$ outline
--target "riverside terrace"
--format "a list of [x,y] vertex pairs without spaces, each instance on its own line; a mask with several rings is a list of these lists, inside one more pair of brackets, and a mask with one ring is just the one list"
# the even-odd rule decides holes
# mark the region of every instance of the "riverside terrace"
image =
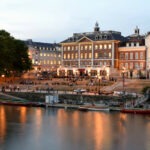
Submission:
[[[99,82],[97,78],[83,78],[85,79],[78,78],[77,80],[73,79],[61,78],[54,78],[50,80],[36,80],[33,78],[18,78],[12,79],[9,78],[5,79],[1,79],[0,82],[0,92],[2,88],[2,86],[5,90],[6,91],[18,91],[18,89],[22,92],[30,92],[55,91],[62,91],[63,93],[68,92],[72,92],[76,89],[80,88],[81,89],[86,89],[88,93],[89,94],[94,95],[98,95],[98,91],[100,88],[101,93],[108,94],[113,92],[114,91],[122,91],[123,89],[123,82],[122,78],[117,78],[117,82],[116,80],[106,81],[108,80],[101,80],[101,82]],[[129,93],[133,92],[139,94],[140,94],[143,88],[150,85],[150,80],[148,79],[125,79],[124,86],[125,91],[129,92]]]
[[[110,81],[102,79],[100,82],[99,79],[95,78],[58,78],[54,78],[50,80],[44,80],[26,79],[17,79],[12,82],[12,80],[8,80],[4,82],[1,82],[0,87],[3,91],[16,91],[27,92],[31,92],[54,91],[61,91],[68,92],[66,91],[72,92],[77,89],[84,89],[89,93],[94,94],[98,94],[98,91],[101,90],[101,92],[105,93],[107,92],[102,89],[104,88],[113,85],[116,81],[115,79],[111,79]],[[108,92],[111,93],[111,91]]]

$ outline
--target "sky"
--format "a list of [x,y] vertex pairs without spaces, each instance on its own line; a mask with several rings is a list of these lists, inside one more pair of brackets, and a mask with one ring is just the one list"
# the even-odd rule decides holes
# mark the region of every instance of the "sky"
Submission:
[[94,30],[95,23],[98,22],[101,31],[112,30],[119,31],[125,36],[133,34],[135,27],[138,26],[141,34],[146,34],[150,29],[150,0],[0,0],[0,30],[3,29],[10,33],[14,37],[18,39],[24,40],[31,39],[36,42],[58,43],[64,40],[73,35],[73,33],[90,32]]

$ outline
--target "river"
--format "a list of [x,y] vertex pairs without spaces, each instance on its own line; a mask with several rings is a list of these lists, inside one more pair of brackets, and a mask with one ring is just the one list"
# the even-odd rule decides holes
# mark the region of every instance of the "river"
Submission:
[[51,108],[32,108],[22,107],[4,106],[0,105],[0,150],[150,150],[150,115],[145,115],[125,114],[117,112],[111,112],[107,113],[103,112],[84,112],[76,110],[70,110]]

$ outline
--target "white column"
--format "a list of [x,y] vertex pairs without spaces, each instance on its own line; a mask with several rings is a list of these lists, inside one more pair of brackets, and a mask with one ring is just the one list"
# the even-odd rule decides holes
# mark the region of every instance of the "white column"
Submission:
[[79,48],[78,49],[78,68],[80,68],[80,42],[78,45]]
[[91,67],[93,67],[94,55],[94,45],[92,41],[92,54],[91,58],[92,56],[91,61]]
[[114,47],[114,42],[112,42],[112,68],[114,68],[114,54],[115,50],[114,52],[115,45]]

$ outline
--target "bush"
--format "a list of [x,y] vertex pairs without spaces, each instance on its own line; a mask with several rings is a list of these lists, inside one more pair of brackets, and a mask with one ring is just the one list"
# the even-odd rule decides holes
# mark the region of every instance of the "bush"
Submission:
[[145,94],[146,94],[146,92],[149,88],[150,90],[150,86],[146,86],[142,89],[142,93]]

